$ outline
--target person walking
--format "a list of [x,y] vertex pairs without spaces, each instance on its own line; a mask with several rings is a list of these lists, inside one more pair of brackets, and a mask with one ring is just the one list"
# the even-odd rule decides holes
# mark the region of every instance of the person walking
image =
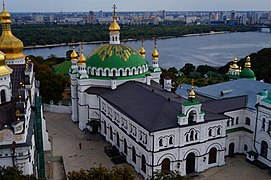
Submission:
[[79,142],[79,148],[81,151],[82,146],[81,142]]

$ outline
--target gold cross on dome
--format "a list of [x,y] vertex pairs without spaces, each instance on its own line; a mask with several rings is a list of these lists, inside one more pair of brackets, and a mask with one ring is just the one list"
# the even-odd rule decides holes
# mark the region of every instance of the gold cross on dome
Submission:
[[113,8],[113,17],[116,17],[116,12],[117,6],[114,4],[112,8]]

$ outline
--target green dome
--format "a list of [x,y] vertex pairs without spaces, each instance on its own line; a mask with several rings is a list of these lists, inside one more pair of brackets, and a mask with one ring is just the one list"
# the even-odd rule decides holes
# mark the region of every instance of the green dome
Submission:
[[250,69],[245,69],[241,71],[240,76],[242,78],[248,78],[252,79],[255,78],[255,73]]
[[105,44],[95,49],[87,58],[87,60],[86,65],[90,67],[95,67],[96,69],[101,68],[109,68],[109,69],[113,68],[117,68],[117,69],[121,68],[125,69],[126,68],[138,67],[140,66],[147,65],[148,63],[140,54],[138,51],[126,45],[120,44]]

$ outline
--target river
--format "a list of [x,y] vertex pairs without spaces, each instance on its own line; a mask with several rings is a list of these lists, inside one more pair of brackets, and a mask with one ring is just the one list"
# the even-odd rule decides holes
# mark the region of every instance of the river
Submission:
[[[173,66],[179,69],[186,63],[191,63],[195,65],[203,65],[205,64],[213,66],[220,66],[224,65],[228,62],[233,60],[234,56],[237,56],[238,59],[242,58],[251,53],[257,52],[259,50],[263,48],[271,47],[271,33],[251,32],[243,32],[239,33],[232,33],[212,35],[200,36],[186,37],[166,39],[159,39],[157,43],[157,49],[159,53],[159,63],[161,67],[168,68]],[[27,49],[23,52],[31,55],[47,57],[53,54],[60,57],[64,57],[67,50],[72,48],[69,46],[63,46],[59,47],[48,48],[32,49]],[[151,60],[151,54],[153,50],[153,40],[147,40],[143,43],[146,50],[146,59]],[[89,44],[84,46],[84,53],[86,57],[93,50],[101,44]],[[129,45],[137,49],[141,49],[141,41],[129,41],[123,43]],[[79,47],[77,45],[76,49]]]

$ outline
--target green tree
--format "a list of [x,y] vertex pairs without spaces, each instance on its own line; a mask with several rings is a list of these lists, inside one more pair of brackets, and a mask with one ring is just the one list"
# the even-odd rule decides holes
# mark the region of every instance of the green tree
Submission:
[[134,180],[135,178],[132,173],[133,172],[131,168],[127,166],[119,167],[113,167],[112,169],[108,169],[104,167],[100,166],[98,167],[93,167],[88,170],[73,171],[68,173],[67,178],[69,180]]
[[194,65],[190,63],[187,63],[183,66],[185,67],[183,67],[179,70],[184,73],[184,75],[188,76],[190,73],[195,71],[195,66]]
[[7,180],[36,180],[36,177],[32,175],[23,175],[21,170],[16,169],[18,168],[10,167],[0,167],[0,179]]
[[148,180],[191,180],[191,178],[189,177],[184,177],[180,175],[177,171],[156,171],[155,170],[154,175],[153,177],[149,177]]

